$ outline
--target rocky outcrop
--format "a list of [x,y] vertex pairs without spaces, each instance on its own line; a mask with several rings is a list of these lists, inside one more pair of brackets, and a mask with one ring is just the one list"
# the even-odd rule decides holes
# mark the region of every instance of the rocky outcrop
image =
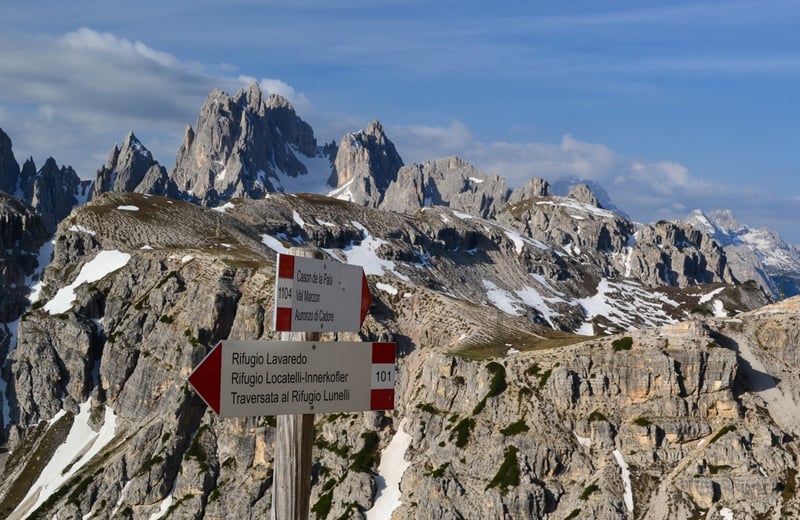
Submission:
[[737,282],[728,264],[726,256],[721,246],[708,235],[686,224],[663,221],[645,226],[636,233],[636,243],[626,261],[630,274],[651,286],[663,285],[682,286],[721,282],[732,283]]
[[[38,251],[48,235],[47,230],[34,210],[16,198],[0,192],[0,249],[3,253],[0,257],[0,285],[3,289],[0,295],[0,324],[15,320],[27,308],[28,284],[25,280],[32,275],[38,266]],[[5,351],[0,340],[0,365]]]
[[336,155],[334,170],[327,183],[336,189],[330,194],[334,197],[370,207],[378,207],[383,200],[386,190],[397,177],[398,170],[403,166],[403,162],[392,143],[386,135],[380,121],[371,121],[365,130],[345,135],[340,142]]
[[522,201],[542,197],[548,197],[552,195],[549,183],[544,179],[537,177],[533,177],[524,186],[514,189],[511,193],[508,199],[508,204],[515,204]]
[[753,280],[776,300],[800,294],[800,248],[787,243],[774,231],[766,228],[752,229],[738,222],[730,210],[716,210],[706,214],[696,209],[683,220],[687,223],[711,235],[723,247],[733,274],[740,281]]
[[307,160],[317,156],[318,152],[311,127],[299,118],[288,101],[274,93],[265,100],[259,86],[254,84],[232,96],[218,90],[212,91],[203,106],[194,128],[188,127],[174,166],[169,177],[184,198],[205,205],[213,206],[235,197],[263,198],[266,193],[283,190],[280,178],[294,178],[308,174]]
[[12,143],[10,137],[0,128],[0,190],[13,195],[17,192],[19,179],[20,170],[19,165],[14,156],[12,148]]
[[382,202],[379,207],[391,211],[412,213],[421,208],[432,205],[449,207],[455,210],[486,218],[492,218],[505,203],[508,197],[509,191],[504,180],[498,176],[486,176],[461,158],[453,156],[410,166],[403,166],[397,173],[397,178],[389,184]]
[[81,181],[74,169],[68,166],[59,167],[53,158],[48,158],[44,165],[32,179],[26,181],[22,188],[24,199],[30,203],[33,208],[41,214],[43,223],[49,230],[54,231],[59,222],[76,206],[88,196],[89,183]]
[[170,187],[166,170],[155,160],[150,152],[136,137],[131,131],[123,142],[121,149],[116,144],[109,156],[107,163],[98,170],[93,186],[91,198],[95,198],[105,192],[129,192],[150,193],[175,197],[175,189]]

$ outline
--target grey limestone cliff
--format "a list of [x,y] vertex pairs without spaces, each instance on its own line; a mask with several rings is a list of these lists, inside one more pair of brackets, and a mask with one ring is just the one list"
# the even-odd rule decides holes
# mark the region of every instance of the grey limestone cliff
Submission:
[[380,122],[376,120],[369,123],[365,130],[347,134],[341,139],[336,155],[334,170],[327,183],[334,188],[332,196],[370,207],[378,207],[383,200],[386,190],[397,177],[398,170],[403,166],[403,162],[394,145],[386,135]]
[[232,96],[218,90],[212,91],[203,106],[194,128],[188,127],[170,176],[182,196],[189,200],[212,206],[234,197],[262,198],[268,192],[281,191],[280,176],[294,178],[308,174],[307,159],[316,157],[319,153],[311,127],[297,116],[292,105],[285,99],[273,93],[266,100],[258,85],[254,83]]
[[121,147],[115,145],[111,152],[107,161],[97,172],[92,191],[91,198],[95,198],[105,192],[132,192],[149,193],[167,196],[175,196],[176,192],[169,182],[166,170],[154,159],[151,153],[136,137],[132,131],[126,137]]
[[492,218],[506,202],[510,190],[503,179],[496,175],[486,176],[469,163],[458,157],[453,156],[400,168],[395,179],[389,185],[380,208],[392,211],[412,213],[420,208],[433,205],[446,206],[459,211],[484,218]]

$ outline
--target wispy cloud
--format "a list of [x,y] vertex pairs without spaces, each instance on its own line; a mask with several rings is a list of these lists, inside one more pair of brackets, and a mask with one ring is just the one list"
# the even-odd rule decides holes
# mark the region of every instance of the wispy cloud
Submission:
[[[194,122],[200,107],[210,91],[219,88],[232,93],[256,79],[250,76],[208,73],[197,63],[182,61],[170,54],[153,48],[139,41],[130,41],[108,33],[82,28],[58,38],[43,38],[11,41],[0,38],[0,101],[5,107],[0,113],[0,125],[12,136],[16,153],[26,156],[46,152],[62,163],[73,165],[83,177],[90,177],[105,160],[114,141],[121,141],[129,130],[138,131],[156,155],[168,166],[173,159],[185,125]],[[263,78],[258,81],[265,90],[285,95],[300,109],[310,109],[309,99],[281,80]]]
[[[636,218],[646,221],[655,218],[681,218],[696,205],[701,208],[712,209],[720,206],[710,205],[711,183],[692,175],[686,166],[674,161],[645,161],[622,156],[606,145],[582,141],[568,134],[564,135],[558,143],[526,142],[482,141],[463,123],[454,120],[447,126],[400,126],[388,128],[406,162],[417,162],[449,155],[459,155],[486,173],[496,173],[505,178],[512,187],[520,186],[533,177],[540,177],[552,182],[568,179],[588,180],[597,182],[606,188],[615,203]],[[734,191],[732,187],[716,186],[713,191],[715,196]]]

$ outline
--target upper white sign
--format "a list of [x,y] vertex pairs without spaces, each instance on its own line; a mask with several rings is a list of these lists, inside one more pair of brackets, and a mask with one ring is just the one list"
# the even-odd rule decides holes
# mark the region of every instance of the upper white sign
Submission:
[[278,258],[275,288],[274,327],[276,331],[321,332],[355,332],[359,331],[372,300],[362,267],[333,261],[279,254]]

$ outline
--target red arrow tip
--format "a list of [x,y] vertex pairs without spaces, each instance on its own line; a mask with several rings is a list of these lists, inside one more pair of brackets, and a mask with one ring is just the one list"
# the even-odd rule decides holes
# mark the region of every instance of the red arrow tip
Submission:
[[366,276],[362,270],[362,281],[361,304],[360,325],[362,325],[368,313],[372,300],[371,294]]
[[222,347],[222,342],[219,342],[197,366],[188,378],[189,382],[204,401],[218,414],[220,413],[221,375]]

